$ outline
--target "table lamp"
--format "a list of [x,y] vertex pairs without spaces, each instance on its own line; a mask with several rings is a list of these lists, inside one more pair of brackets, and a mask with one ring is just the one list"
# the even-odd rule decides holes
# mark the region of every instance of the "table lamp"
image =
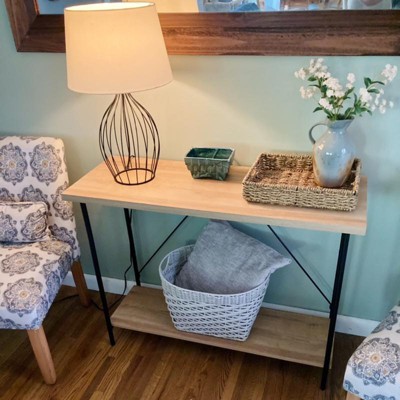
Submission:
[[117,183],[127,185],[137,185],[151,181],[155,176],[160,150],[160,143],[157,127],[149,112],[130,93],[155,88],[169,83],[173,78],[156,9],[154,3],[140,2],[123,3],[101,3],[69,7],[65,9],[65,28],[68,88],[77,92],[95,94],[114,94],[115,98],[105,112],[101,121],[99,132],[100,151],[107,166]]

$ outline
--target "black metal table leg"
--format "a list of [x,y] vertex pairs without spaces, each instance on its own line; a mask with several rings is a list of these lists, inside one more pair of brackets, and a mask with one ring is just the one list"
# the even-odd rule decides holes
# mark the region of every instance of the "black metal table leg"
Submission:
[[99,263],[92,230],[86,204],[81,202],[81,208],[88,237],[92,259],[101,300],[104,315],[109,336],[110,344],[115,346],[115,340],[113,332],[113,327],[111,323],[110,315],[107,301],[103,284]]
[[132,215],[131,217],[130,212],[128,209],[124,208],[124,212],[126,225],[128,233],[129,242],[130,248],[130,257],[132,265],[133,265],[136,283],[137,287],[141,285],[140,280],[140,273],[138,265],[135,246],[132,228]]
[[324,363],[320,387],[322,391],[325,390],[327,381],[332,350],[339,304],[343,280],[350,235],[348,234],[342,234],[338,256],[337,265],[334,284],[331,304],[330,309],[330,321],[327,342]]

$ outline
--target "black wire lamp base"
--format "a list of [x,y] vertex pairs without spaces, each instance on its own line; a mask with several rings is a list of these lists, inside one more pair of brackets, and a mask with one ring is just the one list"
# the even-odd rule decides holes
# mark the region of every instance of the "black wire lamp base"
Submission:
[[129,94],[117,94],[103,116],[99,131],[99,142],[101,154],[107,166],[117,183],[125,185],[138,185],[146,183],[154,179],[158,163],[160,150],[160,144],[158,132],[155,122],[147,110]]

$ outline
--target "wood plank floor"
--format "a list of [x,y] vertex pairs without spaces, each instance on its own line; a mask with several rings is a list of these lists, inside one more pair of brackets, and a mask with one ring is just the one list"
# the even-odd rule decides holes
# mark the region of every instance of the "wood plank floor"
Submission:
[[[0,330],[0,400],[7,400],[51,400],[104,400],[108,399],[123,400],[287,400],[345,400],[345,393],[341,387],[346,361],[363,338],[340,334],[336,338],[333,364],[327,391],[319,391],[321,369],[203,345],[115,328],[116,344],[113,348],[109,344],[102,312],[92,306],[86,309],[81,307],[77,298],[73,297],[53,304],[44,325],[53,356],[58,379],[54,386],[44,385],[25,332]],[[63,288],[58,299],[71,295],[71,289]],[[110,302],[116,299],[116,295],[109,295]],[[93,293],[94,300],[98,302],[98,295]]]

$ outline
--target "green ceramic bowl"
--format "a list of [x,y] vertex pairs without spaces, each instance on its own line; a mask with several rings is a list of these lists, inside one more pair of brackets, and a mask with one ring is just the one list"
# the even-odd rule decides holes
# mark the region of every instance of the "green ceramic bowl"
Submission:
[[205,179],[225,180],[232,162],[234,153],[234,149],[228,148],[192,148],[187,154],[184,160],[187,167],[191,173],[193,178],[198,179],[207,178]]

